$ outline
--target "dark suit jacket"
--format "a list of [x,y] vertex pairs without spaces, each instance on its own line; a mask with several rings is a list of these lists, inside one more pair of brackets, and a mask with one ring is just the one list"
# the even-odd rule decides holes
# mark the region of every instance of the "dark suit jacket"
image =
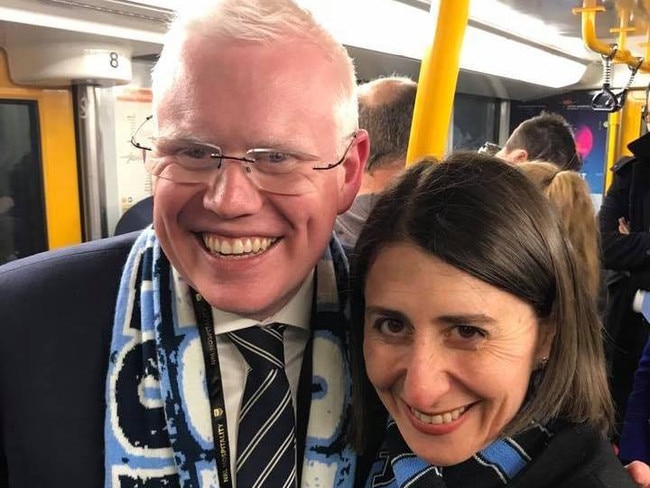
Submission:
[[137,234],[135,233],[25,258],[0,267],[0,487],[23,488],[89,488],[102,487],[104,483],[104,392],[115,302],[123,265]]
[[[105,386],[116,298],[123,267],[138,232],[92,242],[15,261],[0,267],[0,488],[98,488],[104,486],[104,444]],[[298,409],[301,420],[298,424],[299,454],[303,449],[311,389],[311,368],[303,367]],[[358,459],[357,478],[363,479],[375,457],[368,456]],[[305,352],[305,358],[311,358],[309,346]]]

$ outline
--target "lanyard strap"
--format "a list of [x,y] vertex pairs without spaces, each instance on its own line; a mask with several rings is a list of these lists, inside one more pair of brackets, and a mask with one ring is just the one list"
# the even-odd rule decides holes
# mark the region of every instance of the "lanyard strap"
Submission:
[[217,339],[213,324],[211,307],[200,294],[192,290],[191,295],[203,351],[208,394],[210,405],[211,419],[215,449],[217,469],[219,478],[219,487],[224,488],[232,488],[232,479],[225,404],[217,350]]

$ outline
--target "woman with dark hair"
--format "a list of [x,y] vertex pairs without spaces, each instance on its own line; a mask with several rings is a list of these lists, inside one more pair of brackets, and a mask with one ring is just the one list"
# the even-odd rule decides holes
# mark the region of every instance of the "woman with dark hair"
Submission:
[[354,397],[351,437],[360,451],[379,450],[368,480],[367,487],[491,487],[495,486],[558,487],[635,487],[606,440],[613,416],[606,376],[600,326],[593,298],[579,275],[573,250],[553,209],[535,186],[521,172],[492,157],[469,153],[456,153],[437,165],[423,162],[411,167],[377,202],[356,245],[355,324],[352,330]]

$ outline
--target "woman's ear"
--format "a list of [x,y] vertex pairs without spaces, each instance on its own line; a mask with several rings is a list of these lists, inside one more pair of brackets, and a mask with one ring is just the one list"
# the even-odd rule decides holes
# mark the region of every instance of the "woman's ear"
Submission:
[[539,325],[539,329],[536,348],[534,369],[543,368],[548,360],[551,353],[553,341],[555,334],[555,329],[550,324],[541,322]]

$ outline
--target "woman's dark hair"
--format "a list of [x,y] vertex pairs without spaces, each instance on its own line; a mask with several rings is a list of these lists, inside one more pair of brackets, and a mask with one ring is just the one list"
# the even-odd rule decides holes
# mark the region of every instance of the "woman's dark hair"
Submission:
[[356,245],[353,275],[353,321],[351,333],[353,392],[353,412],[350,433],[353,444],[360,452],[377,443],[384,427],[377,424],[386,414],[367,377],[363,357],[363,292],[367,275],[378,253],[390,243],[409,243],[453,266],[530,304],[541,326],[554,336],[548,362],[535,383],[535,388],[516,416],[505,428],[504,436],[528,429],[533,421],[544,423],[559,417],[574,422],[590,422],[605,432],[610,428],[613,413],[606,377],[600,323],[593,299],[577,274],[575,257],[558,218],[547,200],[524,174],[495,157],[473,153],[455,153],[439,163],[424,161],[409,167],[379,199],[369,217]]

